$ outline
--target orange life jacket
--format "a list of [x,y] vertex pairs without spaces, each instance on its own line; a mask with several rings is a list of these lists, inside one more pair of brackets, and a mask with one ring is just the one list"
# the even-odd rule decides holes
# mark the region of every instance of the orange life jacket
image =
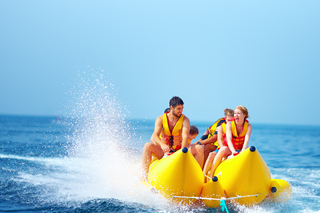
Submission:
[[235,122],[234,120],[232,121],[231,122],[232,139],[232,141],[233,145],[236,151],[242,149],[244,143],[246,132],[247,134],[248,127],[248,123],[249,123],[246,119],[243,128],[243,129],[240,135],[238,135]]

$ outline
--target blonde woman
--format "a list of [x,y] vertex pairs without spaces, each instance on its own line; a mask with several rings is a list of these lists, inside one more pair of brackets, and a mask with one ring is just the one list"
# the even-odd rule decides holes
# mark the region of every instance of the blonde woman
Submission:
[[247,120],[249,116],[248,111],[246,107],[240,105],[235,108],[234,113],[234,120],[226,124],[226,137],[227,141],[225,142],[223,148],[222,146],[214,159],[211,173],[210,174],[210,178],[212,178],[215,171],[218,166],[221,162],[222,159],[231,155],[234,156],[238,154],[248,148],[248,145],[252,130],[252,127]]

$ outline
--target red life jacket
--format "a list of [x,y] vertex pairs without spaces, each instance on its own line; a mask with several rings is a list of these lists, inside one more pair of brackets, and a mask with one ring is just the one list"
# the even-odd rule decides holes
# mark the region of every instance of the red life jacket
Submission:
[[246,132],[247,134],[248,127],[248,123],[249,123],[246,119],[243,128],[243,129],[240,135],[238,135],[235,123],[234,121],[231,121],[232,138],[232,142],[235,149],[236,150],[242,149],[244,143]]

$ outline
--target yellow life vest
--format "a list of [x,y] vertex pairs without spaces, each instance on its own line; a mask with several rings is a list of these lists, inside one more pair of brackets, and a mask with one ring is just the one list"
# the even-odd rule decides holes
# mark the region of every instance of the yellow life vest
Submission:
[[[214,134],[215,136],[215,134],[217,127],[221,125],[221,123],[224,123],[225,122],[225,118],[221,118],[217,120],[213,125],[209,127],[208,132],[209,130],[208,138],[212,137]],[[212,144],[214,145],[218,148],[219,148],[218,141],[216,141]]]
[[224,123],[225,122],[225,118],[221,118],[217,120],[213,125],[209,127],[208,132],[209,130],[208,138],[212,137],[215,133],[217,128],[217,127],[221,125],[221,123]]
[[248,128],[248,122],[249,121],[245,120],[244,126],[242,131],[240,135],[238,135],[236,125],[234,121],[231,121],[232,138],[232,142],[235,149],[236,150],[242,149],[244,142],[245,136],[247,132]]
[[[225,122],[220,125],[223,130],[223,140],[222,142],[225,146],[224,142],[225,144],[225,140],[226,126],[226,122]],[[220,149],[220,147],[218,143],[218,139],[214,144],[217,148],[218,149]]]
[[167,113],[164,113],[163,116],[163,127],[161,133],[161,140],[174,150],[176,151],[180,149],[181,149],[182,137],[182,127],[183,123],[184,115],[182,114],[176,123],[172,130],[172,133],[170,130],[167,115]]

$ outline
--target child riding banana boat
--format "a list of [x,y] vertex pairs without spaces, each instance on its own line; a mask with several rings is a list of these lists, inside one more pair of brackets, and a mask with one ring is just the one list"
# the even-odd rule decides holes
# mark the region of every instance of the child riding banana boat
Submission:
[[[248,147],[248,143],[251,135],[252,127],[247,120],[248,116],[248,112],[246,108],[242,106],[238,106],[234,111],[234,119],[224,125],[224,142],[219,143],[220,149],[215,157],[210,170],[207,175],[202,172],[203,162],[203,150],[201,145],[193,146],[189,146],[188,141],[188,135],[190,127],[190,121],[182,114],[183,106],[183,101],[177,97],[173,97],[170,101],[170,112],[158,117],[155,126],[155,130],[151,139],[152,142],[146,144],[144,148],[142,165],[143,175],[142,180],[148,183],[148,185],[175,203],[180,203],[190,205],[200,200],[209,208],[217,207],[227,201],[243,205],[255,205],[265,200],[276,202],[286,202],[291,198],[292,190],[290,184],[284,180],[272,178],[268,167],[255,147]],[[164,157],[165,153],[172,152],[168,157]],[[152,158],[156,159],[152,163]]]

